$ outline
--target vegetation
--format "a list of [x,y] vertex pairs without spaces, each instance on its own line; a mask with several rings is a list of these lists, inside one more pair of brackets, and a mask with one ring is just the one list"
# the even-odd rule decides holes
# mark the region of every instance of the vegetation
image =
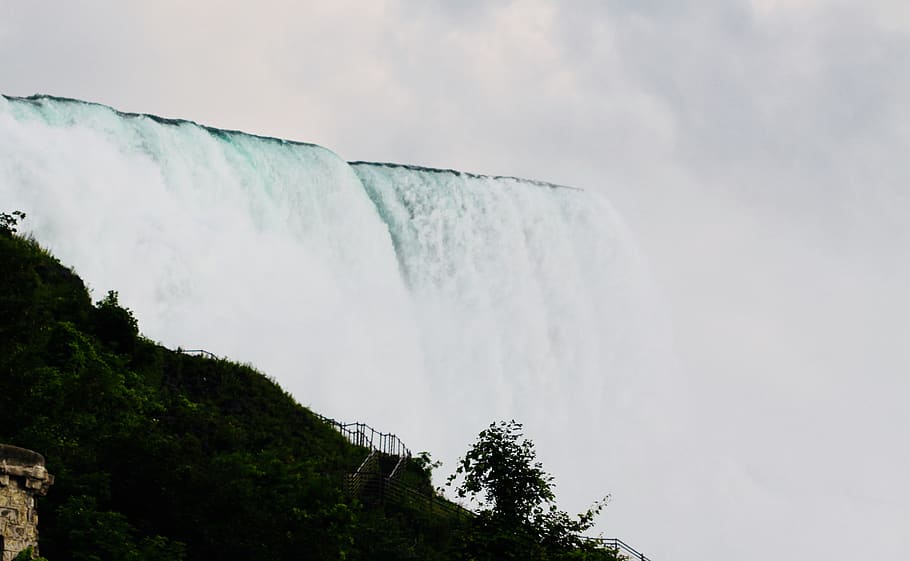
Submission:
[[478,439],[461,460],[456,472],[449,479],[450,486],[460,475],[464,477],[457,489],[458,496],[480,499],[484,507],[472,521],[471,531],[466,533],[464,547],[471,559],[496,561],[513,560],[583,559],[596,560],[614,559],[612,552],[598,547],[580,538],[581,534],[592,527],[594,518],[606,504],[608,497],[596,502],[592,508],[574,519],[556,507],[553,479],[536,459],[533,442],[523,437],[521,424],[513,420],[492,424],[478,435]]
[[0,213],[0,234],[8,236],[17,232],[17,226],[20,221],[25,219],[26,215],[23,211],[14,211],[10,213]]
[[[553,502],[547,479],[534,465],[528,474],[514,473],[521,481],[530,476],[533,505],[506,496],[500,488],[492,496],[494,508],[474,518],[428,507],[422,496],[433,496],[429,473],[435,466],[427,454],[412,460],[403,476],[409,487],[423,492],[398,501],[369,501],[350,497],[345,491],[346,475],[355,469],[366,455],[262,374],[246,366],[173,352],[140,336],[137,320],[112,291],[94,305],[81,279],[33,241],[15,233],[23,213],[0,214],[0,440],[43,453],[57,483],[41,501],[41,553],[54,561],[304,560],[308,559],[401,560],[513,559],[493,554],[511,547],[505,533],[517,530],[516,545],[539,544],[530,559],[601,559],[596,557],[565,557],[566,551],[586,555],[569,534],[586,526],[567,522],[557,510],[539,510],[538,505]],[[475,445],[462,467],[484,490],[493,482],[482,477],[483,454]],[[508,445],[513,434],[507,425],[486,434]],[[520,461],[533,460],[521,443],[516,450]],[[522,468],[520,462],[496,467],[498,471]]]
[[37,557],[32,547],[27,547],[27,548],[18,553],[13,559],[13,561],[48,561],[45,557]]

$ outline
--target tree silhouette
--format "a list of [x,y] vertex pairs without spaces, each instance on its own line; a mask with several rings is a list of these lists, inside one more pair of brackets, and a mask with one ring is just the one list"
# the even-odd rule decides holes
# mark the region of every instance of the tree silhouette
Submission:
[[581,533],[590,529],[596,516],[605,506],[609,497],[596,501],[592,508],[574,518],[557,508],[552,478],[536,459],[534,444],[523,436],[523,426],[514,420],[495,422],[479,434],[476,442],[460,460],[455,473],[447,480],[450,487],[461,475],[463,479],[456,489],[456,494],[462,498],[468,497],[481,503],[482,507],[464,544],[469,558],[481,560],[615,559],[612,551],[592,546],[581,537]]

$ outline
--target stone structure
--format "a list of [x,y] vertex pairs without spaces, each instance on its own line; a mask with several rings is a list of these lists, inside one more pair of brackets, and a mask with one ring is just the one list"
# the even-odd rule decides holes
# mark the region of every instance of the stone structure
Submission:
[[37,554],[38,541],[36,495],[45,495],[54,480],[53,476],[46,471],[44,457],[31,450],[0,444],[0,550],[2,554],[0,561],[10,561],[20,552],[31,545]]

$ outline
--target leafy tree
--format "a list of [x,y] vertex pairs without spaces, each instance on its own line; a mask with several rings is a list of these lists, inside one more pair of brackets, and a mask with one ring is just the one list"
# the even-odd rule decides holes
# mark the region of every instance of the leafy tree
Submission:
[[108,344],[115,350],[122,353],[133,352],[139,336],[138,322],[129,309],[121,306],[119,302],[119,295],[117,291],[110,290],[104,299],[96,303],[94,323],[96,337],[104,343]]
[[459,462],[456,472],[448,479],[451,486],[460,475],[463,479],[455,491],[459,497],[479,500],[483,507],[474,521],[472,531],[465,536],[464,550],[469,559],[507,560],[590,559],[613,559],[611,552],[587,545],[579,535],[593,526],[593,520],[606,504],[608,497],[598,501],[587,511],[574,518],[556,507],[552,476],[545,472],[541,463],[537,461],[533,443],[523,436],[521,424],[513,420],[493,423],[479,434],[476,442]]

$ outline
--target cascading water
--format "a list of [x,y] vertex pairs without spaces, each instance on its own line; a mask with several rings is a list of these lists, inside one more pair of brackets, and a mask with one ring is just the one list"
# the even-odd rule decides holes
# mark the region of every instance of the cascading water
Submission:
[[598,425],[604,413],[620,405],[623,393],[631,390],[647,355],[642,348],[652,337],[642,337],[640,322],[648,310],[643,304],[641,268],[610,206],[602,199],[573,189],[509,178],[495,178],[391,165],[354,163],[354,169],[389,228],[406,285],[412,297],[427,374],[444,399],[434,400],[434,409],[445,411],[447,416],[468,419],[479,429],[492,417],[514,417],[545,422],[534,430],[565,431],[575,420],[584,419]]
[[0,99],[0,199],[3,209],[28,212],[27,229],[88,281],[97,300],[109,289],[120,290],[121,301],[136,312],[145,335],[171,346],[200,347],[251,363],[273,376],[301,402],[333,417],[360,419],[399,433],[414,450],[429,449],[446,462],[446,469],[489,421],[514,417],[525,422],[547,468],[557,476],[558,492],[566,507],[578,510],[602,493],[613,492],[617,501],[608,510],[608,530],[641,540],[661,524],[653,506],[663,501],[671,429],[658,419],[673,418],[673,402],[679,398],[668,362],[664,325],[639,257],[609,203],[592,193],[535,182],[384,164],[347,163],[322,147],[208,128],[190,122],[119,113],[105,106],[46,97]]
[[420,360],[407,292],[401,282],[388,232],[349,166],[325,148],[203,128],[188,122],[164,123],[145,116],[125,116],[99,105],[47,99],[3,101],[0,111],[0,171],[3,205],[28,211],[28,226],[64,261],[74,265],[101,298],[108,289],[119,289],[123,301],[137,312],[144,334],[172,346],[201,347],[251,362],[276,377],[303,402],[317,404],[327,413],[341,415],[360,410],[377,415],[372,396],[381,395],[387,384],[372,372],[393,373],[397,382],[421,389]]

